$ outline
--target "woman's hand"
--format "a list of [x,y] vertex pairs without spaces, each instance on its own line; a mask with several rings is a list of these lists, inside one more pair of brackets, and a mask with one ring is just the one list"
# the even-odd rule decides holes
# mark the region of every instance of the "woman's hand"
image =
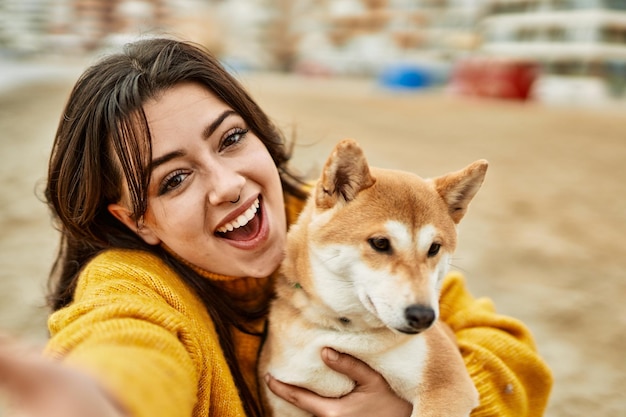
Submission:
[[399,397],[392,391],[383,377],[363,362],[349,355],[340,353],[325,347],[322,352],[322,359],[330,368],[347,376],[356,382],[356,387],[352,392],[340,398],[330,398],[322,397],[306,389],[283,383],[269,376],[265,378],[268,386],[273,393],[296,406],[318,417],[363,417],[372,416],[407,417],[411,415],[413,405]]
[[[103,391],[93,379],[82,373],[56,362],[44,358],[35,350],[0,334],[0,397],[5,400],[0,407],[0,415],[26,417],[122,417],[126,416]],[[2,405],[8,403],[8,409],[3,414]]]

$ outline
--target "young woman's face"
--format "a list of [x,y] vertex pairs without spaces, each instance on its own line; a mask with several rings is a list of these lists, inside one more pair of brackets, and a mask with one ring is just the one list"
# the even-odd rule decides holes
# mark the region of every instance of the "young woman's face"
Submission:
[[249,130],[243,118],[200,84],[184,83],[165,91],[163,95],[144,106],[152,138],[152,168],[149,191],[148,207],[139,234],[150,244],[165,244],[176,254],[192,264],[209,271],[224,275],[262,277],[269,275],[276,269],[283,257],[286,234],[286,221],[281,183],[277,169],[268,151],[259,138]]

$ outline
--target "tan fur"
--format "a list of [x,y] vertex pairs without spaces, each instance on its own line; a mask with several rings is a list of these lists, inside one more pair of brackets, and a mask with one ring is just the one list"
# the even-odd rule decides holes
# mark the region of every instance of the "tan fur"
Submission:
[[[269,373],[280,380],[310,389],[324,396],[340,397],[354,389],[354,382],[326,367],[321,360],[320,351],[326,345],[361,359],[383,375],[394,391],[414,405],[413,416],[467,416],[478,403],[478,396],[449,329],[437,320],[439,289],[457,242],[456,225],[466,213],[469,204],[483,182],[487,167],[486,161],[478,161],[459,171],[429,180],[410,173],[369,167],[361,149],[354,140],[344,140],[335,147],[304,210],[288,234],[287,251],[276,285],[277,295],[270,310],[268,335],[259,360],[259,375]],[[270,393],[262,383],[264,404],[277,416],[310,416]]]

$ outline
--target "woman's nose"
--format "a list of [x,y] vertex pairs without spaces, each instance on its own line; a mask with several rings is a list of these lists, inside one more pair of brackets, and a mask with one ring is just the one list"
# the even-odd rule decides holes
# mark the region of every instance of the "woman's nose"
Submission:
[[218,205],[227,202],[237,201],[239,199],[245,183],[245,177],[243,176],[235,170],[228,169],[227,167],[221,167],[215,171],[211,179],[211,187],[208,196],[209,203],[212,205]]

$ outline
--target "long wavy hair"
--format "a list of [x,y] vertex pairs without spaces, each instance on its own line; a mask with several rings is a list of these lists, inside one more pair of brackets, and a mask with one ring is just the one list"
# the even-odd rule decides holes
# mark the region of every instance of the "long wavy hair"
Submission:
[[121,201],[124,185],[129,191],[133,219],[138,222],[147,210],[147,192],[150,178],[151,140],[143,105],[169,88],[183,82],[195,82],[203,85],[242,116],[252,130],[264,143],[279,171],[284,191],[304,199],[300,179],[286,168],[290,153],[283,136],[257,104],[211,53],[199,45],[166,38],[142,40],[126,45],[122,52],[105,57],[85,71],[76,83],[70,95],[58,127],[50,160],[45,197],[61,233],[60,248],[49,278],[48,303],[54,312],[72,302],[79,270],[95,255],[108,248],[139,249],[155,253],[167,262],[201,298],[215,324],[224,353],[239,391],[247,416],[261,416],[260,408],[246,384],[236,362],[230,326],[241,328],[246,319],[255,319],[266,313],[267,305],[256,311],[240,311],[219,288],[158,246],[150,246],[109,213],[107,205]]

